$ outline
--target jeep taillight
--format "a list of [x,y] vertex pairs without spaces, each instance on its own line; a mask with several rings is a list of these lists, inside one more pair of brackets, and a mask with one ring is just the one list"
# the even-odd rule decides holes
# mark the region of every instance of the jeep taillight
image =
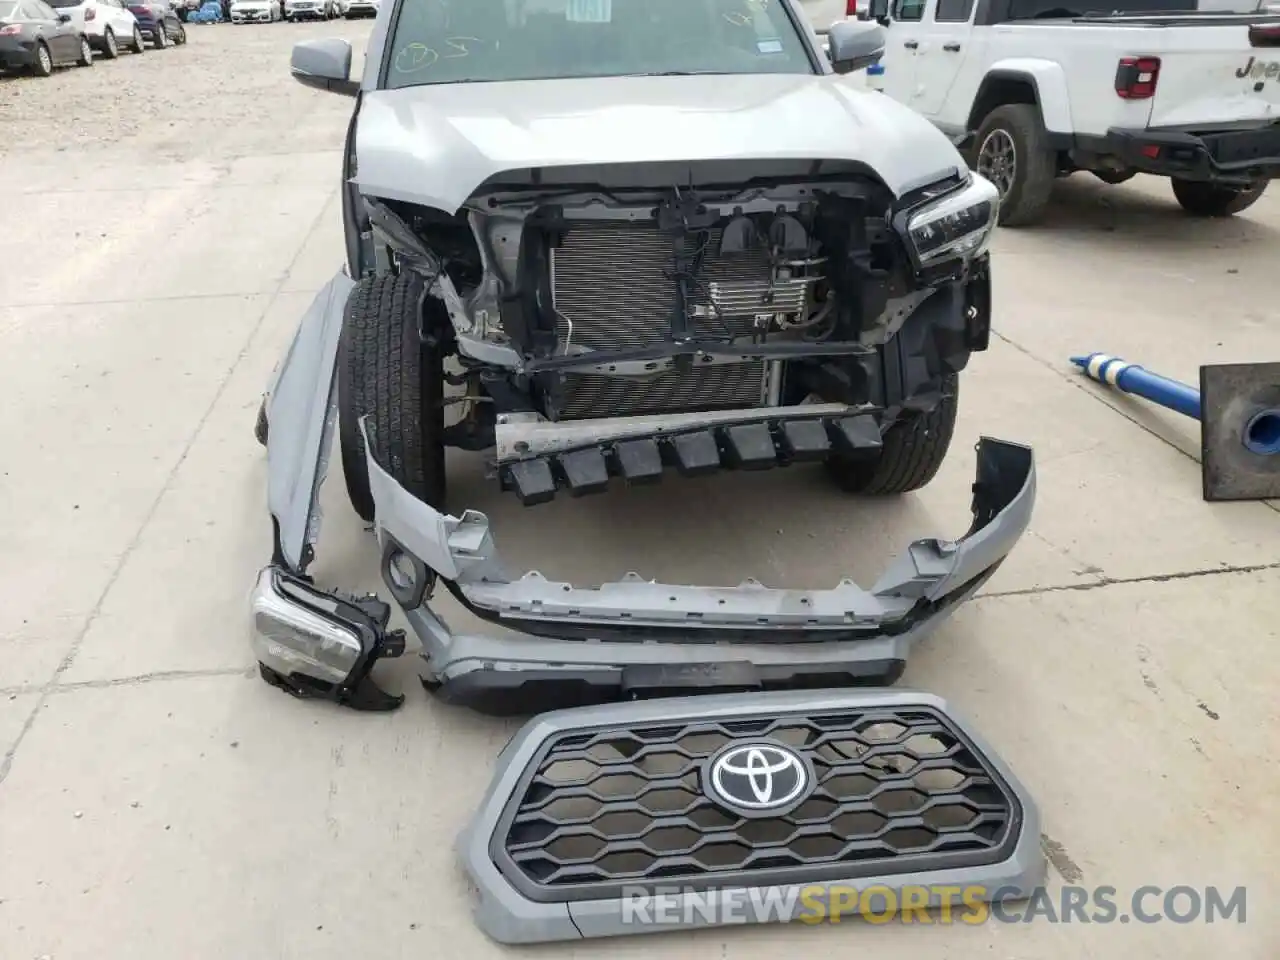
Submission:
[[1280,24],[1270,25],[1262,25],[1256,24],[1250,26],[1248,34],[1251,46],[1257,48],[1280,47]]
[[1123,58],[1119,62],[1115,78],[1115,91],[1121,99],[1139,100],[1152,98],[1156,91],[1161,61],[1154,57],[1138,57],[1136,58]]
[[852,18],[857,16],[858,10],[858,0],[847,0],[846,5],[846,17]]

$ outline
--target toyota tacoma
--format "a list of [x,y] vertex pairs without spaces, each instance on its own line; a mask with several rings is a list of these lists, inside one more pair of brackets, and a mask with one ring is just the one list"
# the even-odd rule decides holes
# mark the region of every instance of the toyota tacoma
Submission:
[[[495,481],[531,508],[561,494],[581,496],[664,477],[818,463],[850,494],[903,495],[932,481],[952,443],[961,371],[988,343],[991,303],[988,243],[998,215],[998,193],[924,117],[849,80],[883,54],[882,27],[850,19],[831,25],[826,52],[795,0],[399,0],[380,9],[358,79],[346,40],[309,40],[294,47],[292,73],[299,82],[353,99],[342,184],[348,264],[319,294],[266,393],[257,429],[268,450],[275,553],[253,592],[254,640],[264,679],[290,691],[374,709],[396,705],[368,679],[373,661],[405,650],[385,600],[323,591],[305,575],[319,531],[316,498],[335,435],[351,506],[377,529],[385,587],[421,643],[423,682],[446,698],[511,709],[521,694],[592,699],[676,689],[894,682],[913,642],[990,577],[1026,527],[1035,493],[1031,450],[992,438],[978,444],[972,526],[960,540],[916,540],[871,589],[841,578],[819,590],[669,585],[635,576],[589,588],[503,568],[484,513],[446,508],[446,449],[475,450],[487,458]],[[470,612],[505,629],[488,636],[454,632],[432,601],[442,588]]]

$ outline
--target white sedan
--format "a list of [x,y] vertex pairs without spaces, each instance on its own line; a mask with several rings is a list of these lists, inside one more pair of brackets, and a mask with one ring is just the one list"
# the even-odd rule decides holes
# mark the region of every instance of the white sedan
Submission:
[[283,12],[280,0],[232,0],[230,11],[230,18],[232,23],[264,22],[271,23],[283,20]]
[[122,49],[127,49],[135,53],[141,53],[145,50],[144,41],[133,13],[124,6],[122,0],[46,0],[60,14],[70,16],[70,21],[88,40],[92,49],[103,54],[109,59],[117,57]]

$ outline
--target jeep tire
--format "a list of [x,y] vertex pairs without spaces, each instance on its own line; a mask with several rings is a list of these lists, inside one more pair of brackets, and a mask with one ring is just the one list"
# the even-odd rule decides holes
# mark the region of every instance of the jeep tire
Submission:
[[1050,146],[1039,108],[1028,104],[1007,104],[994,109],[983,119],[973,144],[970,165],[994,183],[1001,192],[999,224],[1010,227],[1025,226],[1039,222],[1049,199],[1057,171],[1057,156]]
[[834,455],[827,460],[827,468],[838,485],[847,492],[875,496],[897,495],[921,489],[932,481],[945,459],[953,436],[958,407],[958,374],[951,374],[944,378],[941,400],[931,411],[912,415],[897,422],[884,432],[882,449],[874,457]]
[[443,507],[446,486],[443,438],[443,362],[439,350],[422,342],[418,321],[423,285],[419,275],[410,273],[367,277],[357,283],[346,304],[337,360],[339,444],[348,497],[356,513],[368,523],[374,520],[374,507],[359,419],[367,414],[375,460],[407,491],[432,506]]
[[1229,217],[1241,212],[1254,204],[1266,190],[1266,181],[1249,188],[1237,188],[1218,185],[1202,181],[1195,181],[1173,178],[1171,184],[1175,198],[1187,214],[1196,217]]

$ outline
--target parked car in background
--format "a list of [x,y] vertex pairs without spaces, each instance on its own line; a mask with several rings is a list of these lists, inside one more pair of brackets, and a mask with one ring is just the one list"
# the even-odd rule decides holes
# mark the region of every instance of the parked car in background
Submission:
[[68,15],[56,11],[42,0],[0,0],[0,70],[27,69],[37,76],[48,77],[59,66],[92,66],[93,56],[89,41]]
[[200,8],[202,0],[169,0],[170,7],[181,22],[187,22],[189,16]]
[[336,0],[339,15],[346,19],[364,16],[372,17],[377,15],[381,0]]
[[144,41],[135,17],[124,5],[123,0],[46,0],[54,9],[71,17],[70,23],[86,36],[92,48],[110,59],[117,57],[121,49],[128,49],[135,53],[142,53],[145,49]]
[[180,45],[186,42],[185,27],[166,0],[124,0],[129,10],[134,16],[143,39],[152,43],[155,48],[160,49],[167,47],[171,42]]
[[281,7],[280,0],[232,0],[230,8],[230,18],[233,23],[260,22],[274,22],[283,20],[283,13]]
[[334,0],[284,0],[284,18],[291,22],[307,19],[330,20],[337,16]]

